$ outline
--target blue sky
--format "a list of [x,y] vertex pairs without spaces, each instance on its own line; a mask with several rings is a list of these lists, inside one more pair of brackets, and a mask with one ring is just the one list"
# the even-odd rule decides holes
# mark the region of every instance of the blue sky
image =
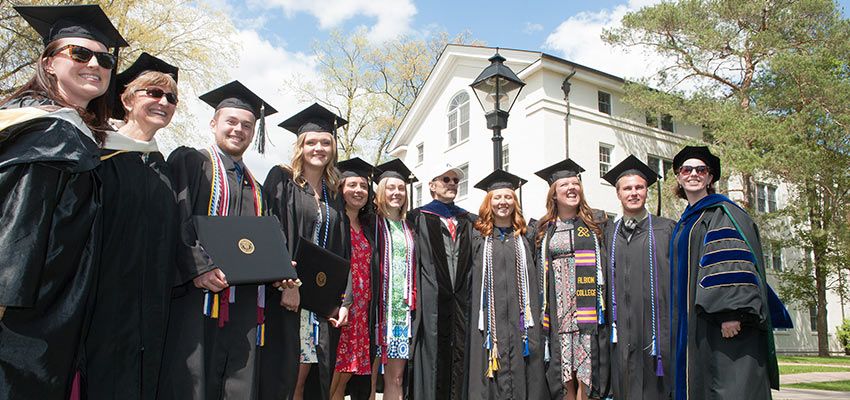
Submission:
[[[269,118],[270,136],[274,143],[271,156],[261,157],[249,153],[245,158],[258,164],[254,171],[265,173],[271,165],[288,160],[292,135],[281,132],[274,125],[309,105],[286,91],[284,79],[294,76],[308,80],[317,78],[315,62],[311,49],[312,42],[325,40],[331,30],[336,29],[346,32],[361,26],[368,29],[370,39],[378,42],[401,35],[421,35],[430,31],[446,31],[451,34],[469,31],[473,39],[484,41],[487,45],[545,52],[625,78],[643,78],[656,70],[661,60],[640,52],[607,47],[598,37],[603,28],[617,26],[624,14],[662,0],[535,1],[471,0],[206,0],[211,4],[227,11],[235,22],[238,31],[236,39],[240,44],[239,63],[228,72],[229,78],[240,80],[281,112]],[[188,118],[195,119],[195,126],[201,129],[208,124],[209,112],[204,105],[190,105]],[[850,0],[840,0],[843,10],[850,9]]]

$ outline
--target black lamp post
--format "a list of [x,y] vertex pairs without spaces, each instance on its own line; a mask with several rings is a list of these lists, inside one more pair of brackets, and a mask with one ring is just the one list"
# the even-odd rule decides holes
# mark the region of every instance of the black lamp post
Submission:
[[471,86],[484,110],[487,122],[487,128],[493,130],[493,145],[494,169],[502,169],[503,164],[502,153],[502,141],[501,130],[506,128],[509,112],[512,107],[525,83],[521,81],[511,69],[503,64],[505,60],[499,53],[497,48],[496,54],[488,60],[492,63],[486,68],[482,72],[470,86]]

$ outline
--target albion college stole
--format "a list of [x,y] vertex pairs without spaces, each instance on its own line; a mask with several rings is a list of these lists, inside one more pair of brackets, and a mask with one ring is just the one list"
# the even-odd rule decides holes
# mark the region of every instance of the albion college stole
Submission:
[[576,321],[582,331],[595,331],[596,325],[600,323],[599,316],[600,296],[602,283],[599,274],[599,247],[596,235],[579,219],[575,232],[575,247],[574,256],[576,283]]

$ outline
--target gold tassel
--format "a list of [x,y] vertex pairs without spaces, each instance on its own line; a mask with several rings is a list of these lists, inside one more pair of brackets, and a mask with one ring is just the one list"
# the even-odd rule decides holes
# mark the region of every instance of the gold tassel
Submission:
[[499,370],[500,366],[499,365],[499,355],[497,343],[494,342],[492,349],[490,351],[490,361],[488,364],[488,369],[486,373],[487,378],[493,378],[495,372]]

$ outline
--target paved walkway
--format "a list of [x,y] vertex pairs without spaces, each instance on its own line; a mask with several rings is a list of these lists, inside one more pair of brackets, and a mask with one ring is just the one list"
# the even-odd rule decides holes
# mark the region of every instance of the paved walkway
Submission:
[[846,372],[818,372],[782,375],[780,377],[780,383],[782,386],[796,383],[819,382],[825,382],[845,380],[850,380],[850,371]]
[[784,388],[779,391],[772,390],[772,396],[773,400],[813,400],[817,399],[830,400],[846,400],[850,399],[850,392],[827,391],[806,389]]

